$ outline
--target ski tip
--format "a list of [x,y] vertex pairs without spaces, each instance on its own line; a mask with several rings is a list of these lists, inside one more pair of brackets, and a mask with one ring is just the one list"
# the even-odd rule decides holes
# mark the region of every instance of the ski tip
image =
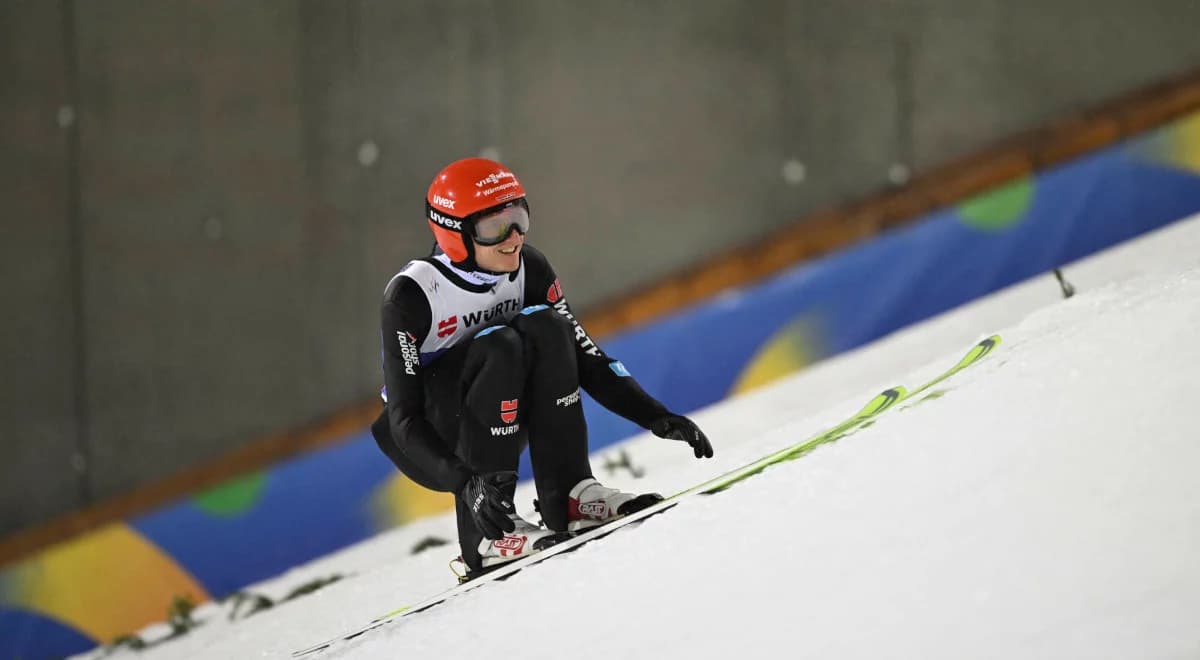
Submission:
[[877,414],[909,396],[909,391],[902,385],[897,385],[883,391],[872,400],[864,410],[870,410],[873,414]]
[[1001,344],[1001,338],[999,334],[994,334],[980,341],[964,360],[976,361],[981,359],[986,356]]

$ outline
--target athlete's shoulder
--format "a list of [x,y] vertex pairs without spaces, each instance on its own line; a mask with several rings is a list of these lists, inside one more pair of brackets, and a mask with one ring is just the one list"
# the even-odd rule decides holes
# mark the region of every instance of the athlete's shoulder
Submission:
[[525,265],[531,272],[539,274],[553,274],[553,269],[547,257],[539,250],[526,242],[522,248],[522,253]]
[[383,299],[387,302],[401,304],[419,301],[427,302],[423,290],[431,284],[438,271],[427,259],[417,259],[410,262],[395,275],[391,279],[385,288]]
[[526,304],[545,303],[554,304],[559,302],[563,297],[562,288],[557,276],[545,255],[534,248],[527,245],[523,250],[526,271],[525,282]]

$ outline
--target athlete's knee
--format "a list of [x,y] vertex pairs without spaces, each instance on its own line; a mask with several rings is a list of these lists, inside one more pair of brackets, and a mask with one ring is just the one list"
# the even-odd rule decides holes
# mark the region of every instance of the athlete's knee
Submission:
[[522,310],[512,323],[522,337],[526,340],[544,347],[557,346],[569,346],[573,344],[575,332],[573,324],[553,309],[545,305],[536,305]]
[[386,409],[371,426],[371,432],[377,445],[384,455],[388,457],[398,470],[413,481],[427,489],[439,491],[438,481],[428,476],[412,461],[407,458],[396,443],[391,431],[388,414]]
[[469,353],[472,359],[490,362],[521,364],[524,358],[524,348],[521,336],[514,328],[506,326],[492,326],[481,331],[473,338]]

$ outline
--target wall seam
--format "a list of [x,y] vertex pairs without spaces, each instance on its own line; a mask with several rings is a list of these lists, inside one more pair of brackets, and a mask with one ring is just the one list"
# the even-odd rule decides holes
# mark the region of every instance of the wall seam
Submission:
[[73,348],[74,368],[71,375],[74,386],[74,413],[76,424],[75,451],[71,461],[77,480],[79,506],[89,506],[94,500],[94,489],[92,481],[91,414],[89,398],[87,323],[86,308],[87,304],[85,274],[85,247],[81,192],[79,84],[79,67],[75,9],[75,0],[62,0],[61,8],[63,55],[67,113],[70,121],[60,121],[66,134],[66,195],[71,277],[71,303],[74,326]]

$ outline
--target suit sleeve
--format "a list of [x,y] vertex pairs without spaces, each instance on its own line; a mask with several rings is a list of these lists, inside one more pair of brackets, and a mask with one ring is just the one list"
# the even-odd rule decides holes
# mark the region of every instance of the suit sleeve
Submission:
[[383,366],[386,389],[386,411],[391,437],[400,451],[422,474],[421,484],[445,492],[457,492],[471,475],[470,470],[449,450],[450,444],[442,440],[424,414],[424,387],[419,348],[431,325],[431,314],[428,302],[417,283],[406,277],[399,277],[384,299],[381,310],[383,351]]
[[566,298],[562,285],[545,257],[527,246],[526,251],[527,281],[526,304],[545,303],[574,326],[576,342],[575,347],[581,387],[605,408],[648,430],[653,421],[671,413],[664,405],[646,392],[620,362],[609,356],[593,341],[575,316]]

